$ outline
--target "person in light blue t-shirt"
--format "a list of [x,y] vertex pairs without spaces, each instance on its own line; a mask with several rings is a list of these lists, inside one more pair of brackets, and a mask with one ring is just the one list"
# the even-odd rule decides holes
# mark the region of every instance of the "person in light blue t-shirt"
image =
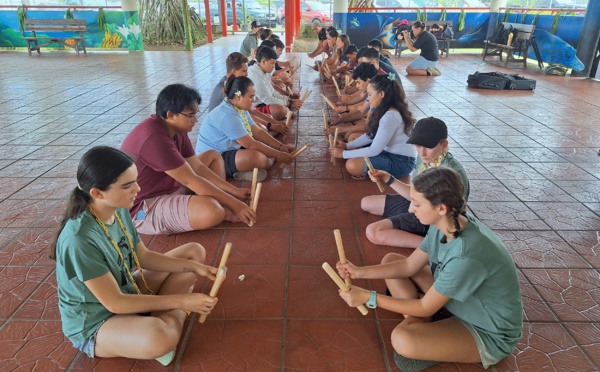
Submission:
[[409,257],[393,253],[386,255],[378,266],[357,267],[350,263],[336,265],[342,278],[365,279],[385,279],[391,296],[387,296],[353,286],[346,292],[340,292],[340,296],[352,307],[365,304],[371,308],[379,307],[405,315],[404,319],[392,332],[391,339],[397,365],[404,371],[419,371],[440,362],[482,363],[485,369],[511,354],[522,336],[522,324],[523,307],[516,266],[505,246],[499,238],[476,218],[465,214],[464,188],[459,175],[452,169],[442,166],[425,170],[415,177],[410,191],[411,205],[409,211],[415,214],[421,223],[430,227],[424,240]]
[[263,180],[266,176],[266,169],[270,168],[276,159],[286,164],[292,162],[294,158],[290,153],[294,150],[293,146],[286,145],[275,139],[266,131],[255,125],[249,112],[252,108],[255,92],[253,81],[246,77],[237,77],[230,75],[224,87],[225,98],[222,103],[209,113],[200,127],[196,145],[196,152],[201,153],[208,150],[215,150],[221,154],[225,163],[226,177],[240,179],[252,179],[252,170],[257,167],[260,171],[259,180]]

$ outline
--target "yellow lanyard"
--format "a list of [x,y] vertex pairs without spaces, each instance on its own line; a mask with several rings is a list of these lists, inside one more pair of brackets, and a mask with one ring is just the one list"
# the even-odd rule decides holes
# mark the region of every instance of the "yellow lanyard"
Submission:
[[[121,250],[118,246],[116,242],[111,236],[106,226],[99,218],[91,206],[88,206],[89,211],[103,230],[117,252],[122,261],[128,276],[137,293],[138,294],[142,294],[138,287],[129,267],[128,267],[123,254]],[[126,230],[124,225],[122,221],[116,212],[114,214],[119,224],[121,229],[128,241],[135,263],[138,267],[141,278],[148,292],[153,295],[155,294],[149,287],[146,281],[140,264],[137,255],[133,246],[132,240],[129,234]]]
[[432,162],[427,164],[423,162],[419,165],[418,169],[418,173],[420,173],[429,168],[431,168],[439,166],[445,159],[448,153],[448,149],[446,149],[439,157]]

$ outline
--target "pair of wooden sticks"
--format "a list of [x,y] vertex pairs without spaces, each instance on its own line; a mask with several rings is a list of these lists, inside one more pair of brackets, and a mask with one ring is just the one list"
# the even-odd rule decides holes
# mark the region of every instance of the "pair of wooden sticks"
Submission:
[[[336,128],[335,130],[335,134],[333,135],[329,134],[330,149],[331,148],[335,148],[336,142],[337,141],[339,128]],[[336,160],[335,156],[331,155],[331,163],[334,165],[336,165]]]
[[[228,242],[225,247],[223,253],[218,269],[216,278],[214,282],[209,295],[213,298],[217,295],[219,289],[225,279],[227,270],[226,264],[232,247],[232,243]],[[199,318],[199,323],[204,323],[208,315],[204,314]]]
[[[254,168],[251,189],[251,198],[250,205],[254,212],[256,212],[260,195],[262,188],[262,183],[258,182],[257,181],[259,168]],[[251,223],[250,226],[253,226],[253,223]]]
[[[343,280],[341,278],[329,264],[326,262],[322,264],[322,267],[331,278],[338,286],[343,291],[348,291],[350,290],[348,286],[352,284],[350,278]],[[340,230],[336,229],[334,232],[334,236],[336,241],[336,245],[338,250],[338,254],[340,258],[340,263],[344,264],[347,263]],[[363,305],[356,307],[362,315],[367,315],[369,310]]]
[[321,96],[330,107],[331,109],[335,109],[335,105],[322,93],[320,93]]

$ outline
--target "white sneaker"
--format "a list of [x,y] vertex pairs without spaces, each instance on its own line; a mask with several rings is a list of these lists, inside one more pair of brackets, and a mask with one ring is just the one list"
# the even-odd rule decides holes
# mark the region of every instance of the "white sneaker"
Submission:
[[427,69],[427,72],[432,76],[440,76],[441,74],[441,72],[435,67],[431,67]]
[[164,366],[166,366],[170,364],[173,360],[175,356],[175,350],[172,351],[160,357],[155,359],[157,361],[163,365]]
[[[237,180],[248,181],[252,181],[253,175],[253,171],[247,171],[245,172],[237,172],[233,174],[233,178]],[[259,169],[258,172],[257,178],[257,182],[261,182],[265,180],[267,176],[267,171],[264,169]]]

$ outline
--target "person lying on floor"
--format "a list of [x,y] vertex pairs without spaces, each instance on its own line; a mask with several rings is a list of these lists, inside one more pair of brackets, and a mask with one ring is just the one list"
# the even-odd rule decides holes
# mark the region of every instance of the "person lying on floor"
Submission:
[[416,151],[413,145],[407,144],[408,135],[413,128],[414,122],[412,114],[408,106],[405,93],[401,86],[397,83],[395,75],[385,76],[376,76],[370,80],[367,89],[370,107],[374,110],[370,114],[367,126],[367,132],[356,139],[347,143],[336,138],[336,148],[330,148],[331,156],[347,159],[345,166],[347,170],[355,179],[367,179],[367,167],[363,157],[369,157],[375,169],[384,170],[398,178],[403,178],[410,174],[414,167],[416,155]]
[[[361,202],[361,208],[370,213],[387,218],[370,224],[366,227],[366,236],[374,244],[408,248],[417,248],[430,227],[422,224],[414,214],[408,212],[410,201],[410,184],[407,179],[399,181],[384,171],[377,170],[369,175],[374,182],[378,180],[390,186],[398,194],[376,195],[364,197]],[[470,190],[470,185],[468,177],[462,165],[448,150],[448,133],[446,125],[442,120],[432,117],[419,119],[406,142],[415,146],[418,154],[417,162],[413,173],[413,177],[427,169],[439,166],[445,166],[451,168],[459,174],[464,188],[463,198],[467,203]]]
[[409,257],[391,252],[383,258],[380,265],[357,267],[350,262],[336,265],[341,278],[364,279],[384,279],[391,296],[387,296],[351,285],[349,291],[339,291],[339,295],[352,307],[364,305],[370,308],[380,308],[401,314],[405,317],[392,332],[391,339],[396,365],[403,371],[418,372],[440,362],[481,363],[486,369],[512,354],[522,336],[523,318],[523,306],[516,266],[510,254],[500,239],[478,219],[466,213],[466,205],[461,177],[449,167],[434,167],[426,170],[414,178],[410,193],[410,212],[415,214],[422,224],[431,226],[425,238]]
[[252,109],[255,93],[253,83],[248,77],[236,77],[231,75],[228,79],[224,89],[225,98],[220,105],[208,114],[200,127],[196,145],[196,152],[200,153],[210,150],[214,150],[220,153],[225,164],[226,177],[241,180],[252,180],[252,172],[255,167],[259,169],[258,181],[260,182],[266,178],[266,169],[270,168],[276,159],[285,164],[292,162],[294,158],[290,153],[295,148],[284,144],[274,138],[266,131],[255,125],[249,113]]

